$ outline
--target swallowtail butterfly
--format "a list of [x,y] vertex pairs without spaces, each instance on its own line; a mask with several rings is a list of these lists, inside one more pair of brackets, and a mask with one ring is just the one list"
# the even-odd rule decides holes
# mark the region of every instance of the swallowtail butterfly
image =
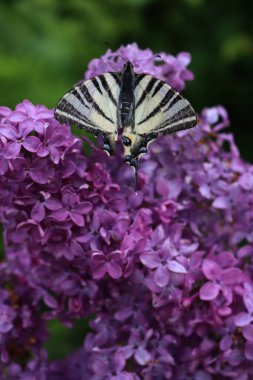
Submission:
[[196,123],[196,114],[188,101],[166,83],[147,74],[135,74],[132,63],[126,62],[121,73],[109,72],[79,83],[63,96],[58,103],[55,110],[55,117],[59,122],[74,124],[96,135],[102,134],[104,141],[103,149],[110,155],[114,155],[116,141],[121,138],[124,148],[124,160],[136,169],[138,164],[138,157],[142,154],[147,152],[147,144],[160,134],[170,134],[182,130],[194,127]]

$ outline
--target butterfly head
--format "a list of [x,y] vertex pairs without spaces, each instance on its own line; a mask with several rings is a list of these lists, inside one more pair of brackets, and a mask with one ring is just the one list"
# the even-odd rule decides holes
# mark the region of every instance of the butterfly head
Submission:
[[134,74],[133,65],[130,61],[127,61],[124,65],[122,73],[122,75],[125,73],[129,73],[133,75]]

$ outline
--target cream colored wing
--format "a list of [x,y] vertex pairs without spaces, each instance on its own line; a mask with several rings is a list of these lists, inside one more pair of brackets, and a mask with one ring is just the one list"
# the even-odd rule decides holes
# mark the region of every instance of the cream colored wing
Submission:
[[166,83],[149,75],[141,74],[136,77],[135,96],[135,132],[140,136],[146,136],[150,134],[159,134],[157,133],[167,134],[194,127],[197,120],[195,112],[188,101]]
[[106,134],[117,134],[117,106],[120,89],[120,84],[117,73],[107,73],[83,82],[79,83],[63,96],[58,103],[55,110],[55,118],[57,119],[62,123],[76,124],[88,132],[93,132],[96,136],[100,133]]

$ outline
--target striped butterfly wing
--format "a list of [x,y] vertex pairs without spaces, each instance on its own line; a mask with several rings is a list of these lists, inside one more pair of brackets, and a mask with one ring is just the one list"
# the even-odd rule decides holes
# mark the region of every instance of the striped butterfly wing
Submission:
[[117,132],[117,105],[120,89],[120,80],[117,73],[107,73],[83,82],[79,83],[63,96],[58,103],[55,110],[55,118],[62,123],[74,124],[83,129],[96,135],[103,134],[106,142],[109,146],[107,150],[113,153]]
[[135,96],[136,101],[135,110],[135,131],[141,138],[141,136],[145,137],[149,135],[164,134],[168,134],[194,127],[196,124],[197,120],[195,112],[188,101],[166,83],[149,75],[139,74],[136,79]]

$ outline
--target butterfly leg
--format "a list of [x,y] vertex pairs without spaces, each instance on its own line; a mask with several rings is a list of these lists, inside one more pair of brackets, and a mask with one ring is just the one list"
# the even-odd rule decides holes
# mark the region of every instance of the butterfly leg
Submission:
[[115,152],[115,145],[116,137],[112,134],[103,134],[103,150],[110,156],[114,154]]

